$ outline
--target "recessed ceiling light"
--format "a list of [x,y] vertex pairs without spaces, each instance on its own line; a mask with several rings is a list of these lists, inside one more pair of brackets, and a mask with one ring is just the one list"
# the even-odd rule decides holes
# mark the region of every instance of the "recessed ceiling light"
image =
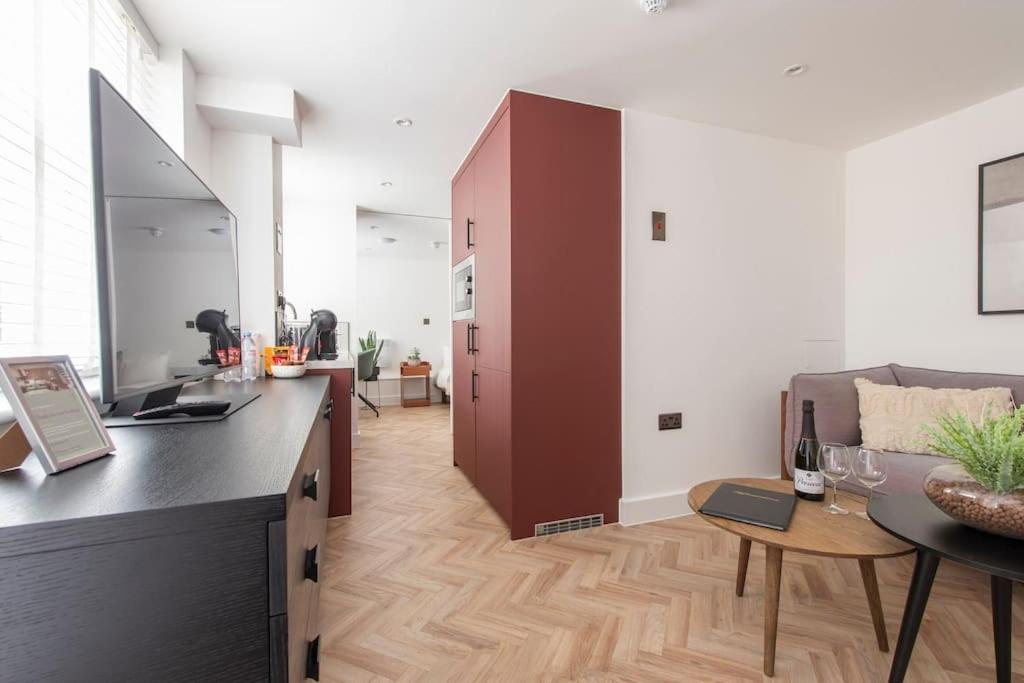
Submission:
[[446,242],[448,241],[440,241],[434,240],[436,241],[430,241],[430,245],[434,250],[438,249],[443,245],[449,244]]
[[219,217],[221,221],[226,221],[230,220],[229,216],[225,215],[223,215]]
[[158,227],[151,227],[147,229],[151,237],[158,238],[162,236],[164,232],[162,228]]
[[390,187],[394,184],[390,181],[384,181],[379,184],[383,187]]
[[209,228],[208,231],[209,232],[216,235],[223,235],[227,233],[227,229],[222,227],[216,227],[214,228]]
[[787,66],[783,70],[783,75],[789,77],[799,76],[806,72],[807,68],[805,64],[798,63]]
[[371,230],[375,230],[379,229],[379,226],[375,225],[370,225],[369,228]]
[[157,159],[156,164],[161,166],[164,167],[172,167],[174,163],[164,160],[158,160]]
[[412,119],[406,118],[394,118],[394,123],[400,127],[410,127],[413,123]]
[[641,0],[641,6],[648,15],[654,15],[661,14],[665,9],[667,5],[667,0]]
[[383,244],[392,244],[396,242],[397,242],[397,238],[391,237],[380,237],[379,242]]

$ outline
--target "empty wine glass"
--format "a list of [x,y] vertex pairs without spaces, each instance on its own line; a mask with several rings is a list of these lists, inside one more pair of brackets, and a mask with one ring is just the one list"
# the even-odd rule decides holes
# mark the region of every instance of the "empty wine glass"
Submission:
[[846,515],[850,512],[837,504],[837,483],[849,476],[851,472],[851,464],[847,446],[835,443],[824,443],[820,447],[818,455],[818,468],[827,479],[832,483],[833,489],[832,503],[824,507],[825,511],[834,514]]
[[[888,472],[887,458],[884,452],[860,447],[858,450],[853,463],[853,473],[860,483],[869,489],[868,506],[871,501],[874,488],[880,485],[886,481]],[[856,512],[857,516],[868,519],[867,511]]]

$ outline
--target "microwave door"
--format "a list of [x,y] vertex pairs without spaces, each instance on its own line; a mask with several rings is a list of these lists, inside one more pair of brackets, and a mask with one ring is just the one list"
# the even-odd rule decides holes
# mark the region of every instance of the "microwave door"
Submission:
[[474,303],[475,299],[474,285],[474,265],[472,256],[457,265],[453,270],[453,320],[460,320],[471,319],[475,317]]

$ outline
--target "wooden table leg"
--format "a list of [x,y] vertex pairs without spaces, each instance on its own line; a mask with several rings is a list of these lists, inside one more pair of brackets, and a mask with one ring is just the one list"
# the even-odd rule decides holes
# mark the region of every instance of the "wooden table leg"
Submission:
[[740,548],[737,568],[736,585],[736,596],[743,596],[745,587],[745,582],[748,566],[751,547],[751,540],[744,538],[740,538]]
[[904,679],[935,575],[940,559],[937,554],[919,548],[900,628],[896,649],[894,653],[889,678],[889,683],[901,683]]
[[886,628],[874,564],[873,560],[869,558],[863,558],[858,560],[861,574],[865,589],[879,649],[883,652],[889,652]]
[[1011,641],[1012,637],[1012,600],[1013,584],[1012,580],[992,575],[991,580],[991,596],[996,665],[996,679],[998,683],[1010,683],[1011,679],[1012,661]]
[[782,561],[783,552],[781,548],[766,545],[766,569],[765,594],[763,671],[769,677],[774,675],[775,658],[777,634]]

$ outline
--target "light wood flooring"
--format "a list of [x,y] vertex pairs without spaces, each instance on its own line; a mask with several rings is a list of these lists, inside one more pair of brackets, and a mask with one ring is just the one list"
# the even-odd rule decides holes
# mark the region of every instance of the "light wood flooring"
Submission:
[[[761,681],[764,548],[753,547],[745,597],[733,594],[739,539],[692,516],[632,527],[615,526],[541,539],[511,542],[504,525],[452,463],[447,409],[436,406],[416,409],[384,408],[380,419],[362,416],[362,446],[353,457],[353,516],[330,521],[319,615],[322,649],[321,681],[457,680],[478,681]],[[857,563],[789,554],[784,558],[776,671],[777,681],[882,681],[887,677],[890,655],[878,652]],[[939,569],[907,679],[932,683],[994,680],[988,577],[946,562]],[[876,562],[890,640],[894,647],[912,566],[911,556]],[[1019,586],[1015,600],[1014,681],[1024,681],[1024,593]]]

